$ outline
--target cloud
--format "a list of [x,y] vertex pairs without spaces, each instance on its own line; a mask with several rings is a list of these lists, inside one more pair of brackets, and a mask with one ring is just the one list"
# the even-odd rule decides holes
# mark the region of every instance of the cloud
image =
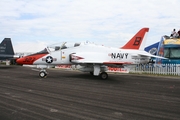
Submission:
[[180,29],[179,21],[180,17],[178,14],[179,8],[179,1],[175,0],[163,0],[165,1],[157,0],[150,0],[152,1],[144,0],[127,0],[125,1],[113,0],[57,0],[15,0],[0,0],[0,36],[2,40],[5,37],[10,37],[15,45],[15,49],[19,48],[21,43],[24,42],[23,44],[29,44],[33,46],[38,46],[36,41],[41,41],[49,44],[55,43],[58,41],[78,41],[87,40],[99,43],[110,45],[117,47],[121,46],[127,42],[137,31],[143,27],[149,27],[150,29],[148,37],[147,44],[148,45],[152,44],[160,40],[161,36],[167,34],[168,36],[173,28]]
[[16,43],[12,42],[15,44],[13,45],[17,47],[14,48],[15,52],[26,52],[24,53],[38,52],[44,49],[47,45],[47,43],[42,41],[38,41],[30,42],[32,41],[28,41],[24,42],[14,42]]

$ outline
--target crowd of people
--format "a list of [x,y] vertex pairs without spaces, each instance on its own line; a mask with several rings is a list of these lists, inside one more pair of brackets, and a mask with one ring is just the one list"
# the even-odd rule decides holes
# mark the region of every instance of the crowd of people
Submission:
[[180,38],[180,29],[177,33],[175,28],[174,30],[173,28],[173,32],[172,30],[170,37],[175,38]]

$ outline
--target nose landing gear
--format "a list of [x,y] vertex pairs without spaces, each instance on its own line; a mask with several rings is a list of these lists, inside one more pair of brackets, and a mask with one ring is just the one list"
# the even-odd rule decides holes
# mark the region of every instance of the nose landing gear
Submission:
[[47,71],[43,69],[39,72],[39,77],[43,78],[47,77]]

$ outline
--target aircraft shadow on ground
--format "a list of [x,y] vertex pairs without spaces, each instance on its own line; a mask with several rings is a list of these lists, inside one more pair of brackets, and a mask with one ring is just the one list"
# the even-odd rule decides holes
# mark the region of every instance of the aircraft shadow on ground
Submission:
[[99,81],[111,83],[118,83],[122,81],[117,80],[119,79],[114,76],[109,76],[109,78],[105,80],[101,79],[99,76],[95,76],[91,75],[88,73],[76,73],[78,74],[66,75],[62,76],[65,77],[72,79],[74,78],[75,79],[81,79],[88,80]]

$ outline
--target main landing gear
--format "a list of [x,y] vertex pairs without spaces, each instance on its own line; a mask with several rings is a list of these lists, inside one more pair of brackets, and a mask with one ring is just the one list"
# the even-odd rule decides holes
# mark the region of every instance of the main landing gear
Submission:
[[47,76],[47,71],[43,69],[39,72],[39,77],[44,78]]
[[100,78],[104,80],[108,78],[108,74],[105,72],[101,72],[103,73],[100,73],[99,77],[100,75]]
[[104,71],[107,71],[107,67],[105,66],[100,65],[96,64],[93,66],[93,71],[92,71],[89,73],[95,75],[93,76],[98,76],[102,79],[104,80],[108,78],[108,74]]
[[[101,79],[105,80],[108,79],[108,74],[105,72],[103,72],[98,75]],[[91,75],[93,75],[93,72],[90,72]],[[94,76],[96,76],[95,74]]]

